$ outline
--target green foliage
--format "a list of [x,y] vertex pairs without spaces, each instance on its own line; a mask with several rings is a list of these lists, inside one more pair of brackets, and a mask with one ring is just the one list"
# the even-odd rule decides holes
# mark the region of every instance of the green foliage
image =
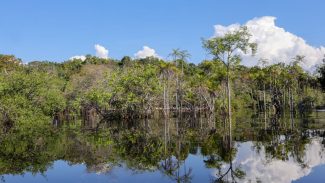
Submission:
[[22,62],[21,60],[16,58],[15,56],[11,55],[6,55],[0,54],[0,73],[2,72],[7,73],[11,71],[17,70],[21,66]]
[[[231,105],[234,110],[238,110],[249,107],[260,110],[264,103],[270,112],[274,108],[288,108],[292,102],[293,107],[308,108],[324,105],[324,93],[319,90],[322,83],[322,65],[319,70],[319,79],[303,71],[299,64],[306,58],[299,56],[295,57],[289,65],[280,64],[268,65],[266,60],[261,61],[262,67],[257,66],[249,68],[238,64],[239,58],[234,50],[250,51],[255,52],[256,46],[248,41],[249,35],[248,30],[244,27],[237,31],[227,34],[223,37],[219,37],[204,41],[204,46],[214,55],[214,60],[205,60],[197,65],[185,62],[189,55],[185,50],[175,49],[172,53],[173,61],[168,62],[158,58],[152,57],[134,60],[127,56],[123,57],[121,61],[117,61],[109,59],[103,59],[88,55],[84,61],[76,59],[59,63],[34,61],[25,65],[21,64],[21,60],[9,55],[0,55],[0,124],[49,123],[53,118],[71,113],[76,116],[93,109],[103,117],[108,117],[114,113],[120,114],[118,116],[128,116],[141,118],[149,116],[157,110],[168,108],[172,110],[178,107],[188,110],[200,109],[212,112],[221,112],[227,109],[225,99],[227,95],[227,76],[229,77],[232,98]],[[232,72],[228,72],[231,65]]]
[[111,97],[112,95],[111,104],[113,108],[124,110],[129,110],[134,111],[138,109],[139,111],[144,110],[152,110],[156,104],[152,101],[161,93],[161,86],[159,85],[158,70],[156,66],[150,64],[146,65],[136,63],[132,65],[132,68],[118,70],[111,75],[107,78],[108,82],[108,87],[111,88]]
[[46,73],[31,71],[33,72],[19,71],[10,73],[0,76],[0,112],[1,110],[0,117],[1,121],[5,121],[19,125],[19,124],[32,123],[44,123],[49,122],[49,118],[58,112],[64,110],[66,103],[62,90],[65,83],[57,77]]
[[208,52],[212,55],[213,55],[215,60],[223,62],[228,67],[232,65],[238,65],[241,60],[239,54],[234,52],[240,50],[246,53],[250,51],[254,54],[255,54],[257,47],[256,43],[253,43],[249,42],[250,35],[247,29],[247,27],[242,27],[238,30],[236,30],[232,32],[228,33],[221,37],[215,37],[208,40],[204,40],[203,43],[203,47],[207,49]]
[[319,79],[318,77],[319,82],[321,85],[323,90],[325,91],[325,54],[324,56],[323,63],[318,67]]
[[157,166],[158,162],[162,159],[163,149],[163,145],[161,139],[153,136],[148,136],[143,132],[137,131],[131,132],[125,131],[128,133],[122,133],[120,138],[116,140],[115,144],[116,152],[122,159],[127,159],[126,164],[131,168],[135,168],[141,170],[147,170]]

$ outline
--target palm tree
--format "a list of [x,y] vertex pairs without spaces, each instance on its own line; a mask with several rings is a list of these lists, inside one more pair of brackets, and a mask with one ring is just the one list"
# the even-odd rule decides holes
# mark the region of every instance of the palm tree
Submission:
[[[169,56],[171,56],[176,65],[176,68],[180,67],[179,66],[179,62],[181,62],[181,79],[180,81],[177,73],[176,78],[176,88],[177,86],[176,93],[176,101],[175,99],[176,110],[179,111],[179,109],[182,110],[182,87],[181,89],[182,83],[181,85],[184,75],[184,61],[185,63],[188,57],[189,59],[190,55],[187,50],[182,50],[178,48],[177,49],[173,49]],[[179,102],[180,104],[180,109],[179,106]]]
[[169,102],[169,91],[170,79],[175,73],[176,69],[173,64],[174,63],[168,62],[160,62],[159,67],[160,76],[163,84],[163,108],[165,117],[169,116],[170,107]]

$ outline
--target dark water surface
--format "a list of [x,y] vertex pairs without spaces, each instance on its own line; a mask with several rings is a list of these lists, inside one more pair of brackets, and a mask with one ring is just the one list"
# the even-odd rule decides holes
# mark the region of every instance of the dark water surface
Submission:
[[223,123],[218,117],[186,117],[182,119],[167,119],[127,122],[109,122],[98,124],[93,124],[77,122],[51,127],[33,127],[0,136],[0,181],[11,183],[18,182],[86,182],[218,182],[273,182],[277,183],[296,182],[325,182],[325,132],[325,112],[314,112],[303,118],[290,118],[290,115],[279,116],[269,115],[254,115],[248,112],[244,112],[234,117],[231,140],[229,140],[228,125]]

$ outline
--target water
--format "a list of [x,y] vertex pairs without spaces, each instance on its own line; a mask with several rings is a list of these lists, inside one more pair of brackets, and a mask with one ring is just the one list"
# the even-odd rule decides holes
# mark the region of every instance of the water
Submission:
[[[229,182],[321,182],[325,182],[325,142],[324,138],[325,112],[310,113],[306,119],[294,118],[290,119],[290,115],[280,117],[270,115],[265,120],[264,115],[260,116],[245,112],[234,117],[232,141],[229,141],[226,125],[218,118],[207,118],[165,119],[132,122],[121,122],[101,123],[97,131],[88,128],[91,124],[72,123],[48,129],[40,128],[33,132],[17,131],[13,134],[1,136],[0,165],[1,182],[20,182],[139,182]],[[216,130],[212,127],[216,125]]]

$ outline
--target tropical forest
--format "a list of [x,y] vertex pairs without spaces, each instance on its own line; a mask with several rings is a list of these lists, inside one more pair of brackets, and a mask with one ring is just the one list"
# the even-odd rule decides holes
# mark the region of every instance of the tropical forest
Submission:
[[265,44],[256,38],[257,33],[251,21],[211,37],[202,38],[198,44],[206,56],[201,60],[193,60],[194,54],[189,50],[175,47],[170,49],[165,57],[154,54],[139,56],[128,55],[117,58],[91,54],[73,57],[60,61],[36,60],[25,60],[14,54],[0,54],[0,182],[221,182],[324,182],[325,178],[322,173],[325,169],[325,50],[313,67],[305,67],[316,59],[303,51],[288,57],[282,57],[286,52],[275,58],[263,57]]

